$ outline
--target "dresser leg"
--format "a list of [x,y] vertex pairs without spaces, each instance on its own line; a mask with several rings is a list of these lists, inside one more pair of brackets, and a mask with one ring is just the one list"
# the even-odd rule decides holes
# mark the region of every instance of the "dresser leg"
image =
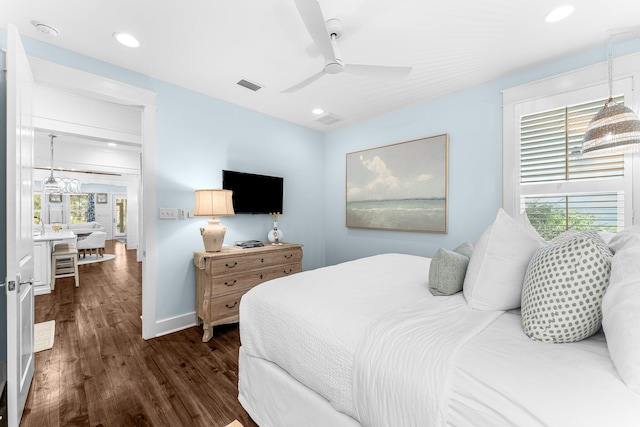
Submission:
[[213,334],[213,326],[208,326],[207,324],[203,324],[203,328],[204,332],[202,340],[202,342],[207,342],[212,338]]

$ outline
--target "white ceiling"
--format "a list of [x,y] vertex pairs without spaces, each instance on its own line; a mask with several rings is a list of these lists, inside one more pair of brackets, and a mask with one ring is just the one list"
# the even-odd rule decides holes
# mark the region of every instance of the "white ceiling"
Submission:
[[[390,81],[345,74],[329,75],[293,94],[279,93],[321,70],[325,62],[315,48],[293,0],[121,0],[99,1],[75,0],[3,0],[0,26],[6,28],[8,22],[15,23],[22,35],[40,40],[199,92],[317,130],[326,131],[490,80],[511,72],[605,44],[610,31],[637,27],[640,23],[640,2],[635,0],[565,0],[576,7],[574,14],[564,21],[553,24],[544,23],[545,14],[560,4],[557,0],[319,0],[325,19],[337,17],[343,21],[344,34],[338,41],[345,63],[411,66],[413,71],[404,80]],[[118,44],[111,35],[116,31],[126,31],[136,36],[142,44],[136,50]],[[343,118],[337,123],[329,126],[319,123],[310,110],[316,106]],[[56,28],[60,34],[55,38],[38,33],[31,21],[43,22]],[[235,83],[243,78],[265,86],[257,92],[249,91]]]

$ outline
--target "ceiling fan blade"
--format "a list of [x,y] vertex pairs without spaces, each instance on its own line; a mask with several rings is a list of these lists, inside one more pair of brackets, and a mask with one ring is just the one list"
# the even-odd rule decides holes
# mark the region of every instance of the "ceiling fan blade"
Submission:
[[327,74],[327,73],[323,70],[319,72],[306,79],[299,83],[289,88],[282,91],[280,92],[283,93],[292,93],[297,91],[309,85],[317,80]]
[[353,64],[344,64],[344,72],[356,75],[377,77],[393,79],[394,78],[402,78],[407,76],[411,71],[413,67],[388,66]]
[[319,4],[317,0],[295,0],[296,5],[305,25],[316,45],[326,60],[335,60],[335,54],[328,33],[325,21]]

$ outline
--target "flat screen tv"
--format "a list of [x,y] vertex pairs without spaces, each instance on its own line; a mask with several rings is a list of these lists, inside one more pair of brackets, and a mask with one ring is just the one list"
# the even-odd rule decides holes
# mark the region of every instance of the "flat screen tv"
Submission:
[[256,214],[283,213],[283,177],[278,177],[254,174],[227,170],[222,170],[222,183],[223,189],[232,190],[234,210],[236,214]]

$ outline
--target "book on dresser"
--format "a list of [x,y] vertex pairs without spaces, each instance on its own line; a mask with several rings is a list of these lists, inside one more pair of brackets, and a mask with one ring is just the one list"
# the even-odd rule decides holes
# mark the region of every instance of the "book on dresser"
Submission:
[[278,245],[267,245],[259,247],[228,247],[219,252],[194,252],[194,263],[196,267],[196,306],[197,324],[203,327],[203,342],[209,341],[213,335],[213,327],[219,325],[239,322],[239,306],[241,297],[252,288],[266,281],[297,273],[302,271],[303,246],[299,244],[283,243]]

